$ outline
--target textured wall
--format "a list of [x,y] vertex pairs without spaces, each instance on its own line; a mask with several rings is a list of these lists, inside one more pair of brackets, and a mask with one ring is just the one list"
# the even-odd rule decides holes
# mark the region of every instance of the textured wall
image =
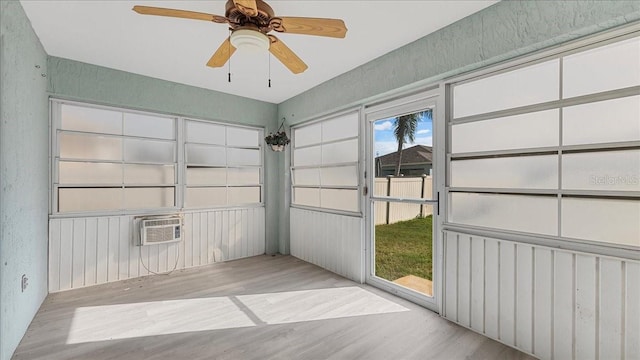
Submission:
[[[150,111],[204,119],[266,127],[266,132],[273,131],[277,126],[277,106],[273,104],[162,80],[56,57],[48,57],[49,79],[49,93],[54,97]],[[278,251],[278,195],[281,191],[278,170],[277,172],[278,153],[265,151],[265,184],[267,253],[274,253]]]
[[[48,203],[48,105],[46,91],[46,79],[40,75],[46,72],[46,54],[34,32],[20,4],[16,1],[0,1],[0,219],[0,360],[9,359],[47,293],[47,225]],[[26,274],[29,279],[29,285],[25,292],[21,292],[20,283],[22,274]]]

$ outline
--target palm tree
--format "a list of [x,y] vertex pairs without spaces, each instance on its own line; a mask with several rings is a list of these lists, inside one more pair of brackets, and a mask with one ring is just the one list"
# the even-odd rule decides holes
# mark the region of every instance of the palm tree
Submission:
[[418,121],[420,121],[425,117],[430,117],[432,111],[429,110],[419,112],[400,116],[395,118],[394,123],[394,135],[398,143],[398,151],[397,149],[398,156],[395,176],[400,176],[402,156],[403,146],[404,142],[414,143]]

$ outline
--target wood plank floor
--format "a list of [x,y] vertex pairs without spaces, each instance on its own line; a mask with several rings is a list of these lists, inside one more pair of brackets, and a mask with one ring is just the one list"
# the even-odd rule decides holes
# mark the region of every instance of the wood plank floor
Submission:
[[290,256],[260,256],[176,272],[170,275],[158,275],[48,295],[12,359],[340,359],[527,359],[531,357],[447,321],[430,311],[369,286],[358,284]]

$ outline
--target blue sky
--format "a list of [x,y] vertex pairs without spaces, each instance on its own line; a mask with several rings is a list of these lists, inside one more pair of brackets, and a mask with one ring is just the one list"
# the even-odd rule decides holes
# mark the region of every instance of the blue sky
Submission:
[[[397,142],[393,134],[393,126],[394,118],[389,118],[376,121],[374,124],[374,146],[375,156],[379,156],[394,152],[397,150]],[[418,124],[417,131],[415,137],[415,142],[412,144],[405,143],[403,149],[416,145],[423,145],[432,146],[433,125],[431,117],[424,117]]]

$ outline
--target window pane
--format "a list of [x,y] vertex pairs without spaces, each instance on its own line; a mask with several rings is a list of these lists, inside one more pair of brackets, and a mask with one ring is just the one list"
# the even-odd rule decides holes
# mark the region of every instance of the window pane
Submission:
[[228,183],[230,186],[237,185],[253,185],[261,183],[260,178],[260,168],[228,168]]
[[316,188],[294,188],[294,201],[293,199],[294,204],[307,206],[318,207],[320,206],[320,190]]
[[200,145],[192,144],[186,144],[186,160],[188,164],[218,165],[222,166],[226,165],[226,151],[224,147]]
[[558,229],[558,201],[556,197],[531,196],[518,195],[481,194],[473,193],[452,193],[449,220],[454,223],[492,228],[550,235],[557,235]]
[[326,168],[321,168],[321,180],[323,186],[358,186],[358,178],[357,167],[355,166],[332,167]]
[[317,144],[321,142],[321,123],[314,124],[294,129],[294,137],[295,147],[307,146],[308,145]]
[[558,155],[549,156],[527,156],[451,161],[451,186],[456,187],[510,188],[535,189],[558,189]]
[[130,162],[143,162],[166,163],[173,163],[175,160],[175,143],[171,142],[164,142],[147,140],[125,139],[125,161]]
[[117,210],[122,208],[122,188],[60,188],[58,191],[58,212],[88,211],[107,210]]
[[640,37],[633,38],[564,57],[563,62],[563,96],[566,98],[622,88],[640,85]]
[[578,198],[562,198],[562,236],[572,238],[581,239],[636,246],[640,246],[640,201],[633,200],[596,199]]
[[355,212],[359,210],[358,197],[358,190],[326,189],[321,189],[320,193],[321,195],[321,207],[324,208]]
[[555,59],[550,61],[534,65],[455,86],[454,91],[454,117],[457,118],[523,106],[551,101],[559,99],[559,60]]
[[297,169],[293,170],[293,185],[307,185],[320,186],[320,168],[310,168],[308,169]]
[[354,162],[358,161],[358,140],[356,139],[346,141],[322,145],[322,163],[325,164],[339,163],[350,162]]
[[59,161],[59,184],[80,184],[113,185],[122,184],[123,173],[121,164],[103,163],[69,162],[63,161]]
[[188,186],[195,185],[225,185],[227,181],[227,168],[217,168],[195,167],[187,167],[186,174],[186,182]]
[[228,187],[229,199],[229,205],[234,206],[232,205],[253,204],[260,203],[260,187]]
[[63,104],[61,107],[61,129],[68,130],[80,131],[120,135],[122,132],[122,113],[114,111],[92,108],[81,107]]
[[219,145],[225,145],[225,127],[221,125],[196,121],[186,121],[186,141],[190,142]]
[[632,96],[623,98],[597,102],[568,107],[563,109],[563,145],[586,144],[631,141],[640,141],[640,96]]
[[208,188],[186,188],[185,207],[198,207],[217,206],[221,206],[226,205],[226,187],[212,187]]
[[334,119],[321,122],[322,128],[322,141],[325,142],[333,141],[341,139],[356,137],[358,136],[358,130],[359,126],[358,115],[357,113],[350,113],[352,114],[347,114]]
[[175,119],[153,116],[130,113],[125,113],[124,116],[124,135],[165,139],[175,139]]
[[252,165],[259,166],[261,161],[260,156],[260,150],[255,149],[249,149],[227,148],[227,164],[231,166],[232,165]]
[[294,166],[321,165],[321,148],[320,145],[302,149],[294,149]]
[[125,184],[141,184],[166,185],[175,183],[175,173],[173,165],[150,165],[128,164],[124,164],[124,180]]
[[557,146],[559,141],[559,109],[550,110],[469,123],[457,124],[452,126],[452,153],[460,153],[482,151],[505,150]]
[[125,188],[124,195],[124,205],[126,209],[132,209],[173,207],[175,203],[174,198],[174,187],[157,187],[155,188]]
[[563,189],[584,190],[610,190],[633,191],[640,191],[640,150],[628,150],[624,151],[591,152],[583,153],[564,154],[562,160],[562,168],[563,174],[562,179]]
[[234,127],[229,126],[227,129],[227,146],[248,147],[254,147],[259,146],[260,141],[259,136],[259,132],[257,129],[253,129]]
[[105,137],[93,135],[88,135],[65,133],[59,133],[60,158],[76,159],[107,160],[122,160],[122,143],[120,138],[114,137]]

